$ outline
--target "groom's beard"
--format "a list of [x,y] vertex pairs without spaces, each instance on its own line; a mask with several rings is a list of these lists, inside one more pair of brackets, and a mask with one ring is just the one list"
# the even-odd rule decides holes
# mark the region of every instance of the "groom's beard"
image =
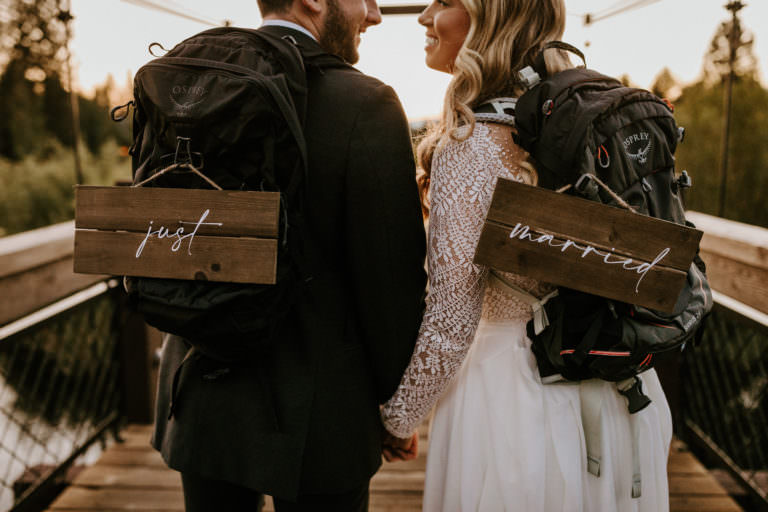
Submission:
[[337,0],[328,0],[328,12],[318,41],[322,48],[328,52],[339,56],[347,62],[353,64],[359,60],[359,56],[356,39],[359,32],[358,27],[356,27],[345,17],[340,8]]

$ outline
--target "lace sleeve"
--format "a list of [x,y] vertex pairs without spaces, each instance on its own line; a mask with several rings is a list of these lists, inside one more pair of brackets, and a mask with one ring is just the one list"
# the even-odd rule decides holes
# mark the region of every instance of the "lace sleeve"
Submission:
[[431,184],[431,209],[428,236],[428,259],[430,287],[425,314],[413,354],[396,392],[382,409],[382,419],[387,430],[397,437],[406,438],[429,412],[442,392],[459,369],[471,344],[481,316],[487,269],[472,263],[474,252],[499,174],[522,182],[525,170],[520,167],[521,155],[511,155],[495,142],[491,128],[478,123],[472,136],[461,142],[451,142],[441,151],[437,152],[433,161]]

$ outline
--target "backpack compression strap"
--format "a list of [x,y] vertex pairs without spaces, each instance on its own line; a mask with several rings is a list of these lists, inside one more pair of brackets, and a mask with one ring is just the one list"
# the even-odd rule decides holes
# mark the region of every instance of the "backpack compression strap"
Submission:
[[549,321],[544,306],[549,300],[558,295],[558,289],[551,292],[540,299],[512,283],[507,280],[494,270],[490,270],[490,276],[507,292],[519,300],[531,306],[533,312],[534,330],[537,335],[549,326]]
[[[590,379],[579,382],[579,387],[582,423],[584,431],[587,456],[587,468],[589,473],[599,477],[602,458],[602,427],[601,418],[603,407],[603,381],[596,379]],[[639,419],[636,414],[630,414],[629,420],[631,433],[632,455],[632,479],[631,498],[637,498],[641,497],[641,472],[639,450],[639,428],[638,423]],[[642,381],[640,375],[615,384],[620,389],[628,384],[635,385],[641,385]]]
[[[580,382],[580,392],[581,412],[587,455],[587,468],[589,473],[599,477],[602,458],[602,427],[601,418],[603,407],[602,381],[598,379],[590,379]],[[492,269],[490,275],[504,290],[520,300],[532,306],[534,315],[534,327],[536,334],[544,330],[549,324],[544,305],[559,292],[555,290],[541,299],[539,299],[505,279]],[[641,497],[641,475],[639,451],[639,431],[637,425],[637,417],[631,409],[630,420],[632,451],[632,465],[633,471],[631,497],[636,498]],[[629,379],[616,383],[617,390],[626,396],[627,391],[636,387],[641,391],[642,381],[638,375]],[[650,400],[645,397],[646,401],[641,409],[649,404]]]
[[548,77],[544,55],[544,52],[549,49],[557,49],[571,52],[580,57],[586,68],[586,60],[584,55],[577,47],[561,41],[550,41],[544,45],[534,60],[533,66],[527,66],[520,70],[517,75],[518,80],[527,88],[530,89],[537,85],[542,80]]

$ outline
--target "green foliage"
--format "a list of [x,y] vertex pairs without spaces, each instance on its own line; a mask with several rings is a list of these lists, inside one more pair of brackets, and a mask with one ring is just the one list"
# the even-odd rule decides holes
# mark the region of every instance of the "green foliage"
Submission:
[[[768,133],[768,92],[756,79],[742,78],[734,84],[730,138],[729,163],[727,175],[724,217],[733,220],[768,227],[768,210],[765,206],[765,194],[768,190],[768,147],[765,143],[765,138]],[[676,156],[678,173],[685,168],[693,179],[693,187],[686,192],[686,206],[690,209],[718,216],[720,185],[720,169],[724,111],[724,87],[721,83],[713,86],[702,81],[684,89],[676,104],[676,117],[678,124],[686,128],[686,139],[678,148]]]
[[51,74],[58,74],[62,68],[66,52],[64,51],[67,37],[67,24],[70,19],[69,13],[60,11],[60,0],[3,0],[3,16],[0,16],[0,56],[3,63],[16,62],[23,68],[23,75],[30,74],[38,76],[40,81]]
[[40,135],[46,133],[45,118],[42,113],[43,102],[41,96],[35,92],[35,84],[23,78],[24,70],[20,64],[12,62],[0,80],[0,156],[12,159],[19,159],[26,155],[38,152],[42,141]]
[[[73,219],[74,215],[74,191],[75,177],[73,151],[50,139],[42,152],[46,158],[30,156],[16,162],[0,159],[0,235],[7,235]],[[82,161],[84,177],[87,184],[102,185],[113,185],[116,180],[131,179],[130,160],[120,154],[120,147],[111,139],[104,144],[96,155],[84,152]]]
[[130,123],[127,121],[120,123],[113,122],[109,116],[110,108],[109,99],[111,83],[109,80],[104,86],[97,88],[94,99],[79,98],[80,127],[83,141],[90,152],[97,153],[103,144],[113,138],[120,146],[129,146],[133,143],[130,131]]
[[[73,144],[72,104],[69,92],[64,89],[58,76],[50,76],[38,84],[24,78],[19,67],[13,62],[0,79],[0,157],[18,161],[28,156],[43,156],[50,146],[49,139],[54,138],[63,146],[71,148]],[[107,82],[104,86],[97,88],[94,100],[78,96],[79,126],[83,143],[91,153],[97,153],[106,140],[115,139],[121,145],[131,145],[129,123],[114,123],[109,116],[109,99],[111,83]]]

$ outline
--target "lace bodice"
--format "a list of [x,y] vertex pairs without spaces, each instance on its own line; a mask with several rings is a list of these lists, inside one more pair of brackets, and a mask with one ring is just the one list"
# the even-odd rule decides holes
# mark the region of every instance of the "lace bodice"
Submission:
[[[388,431],[397,437],[406,438],[429,412],[439,396],[459,369],[471,344],[480,319],[529,321],[532,307],[512,297],[496,286],[487,286],[488,268],[473,264],[474,253],[497,180],[499,176],[523,182],[532,182],[532,172],[526,168],[524,151],[512,143],[510,128],[501,125],[477,123],[473,134],[463,142],[452,141],[436,151],[433,159],[430,191],[431,207],[428,235],[428,260],[430,287],[425,314],[413,355],[396,392],[382,409],[382,418]],[[504,273],[506,279],[537,296],[543,296],[548,290],[537,281],[517,275]]]

